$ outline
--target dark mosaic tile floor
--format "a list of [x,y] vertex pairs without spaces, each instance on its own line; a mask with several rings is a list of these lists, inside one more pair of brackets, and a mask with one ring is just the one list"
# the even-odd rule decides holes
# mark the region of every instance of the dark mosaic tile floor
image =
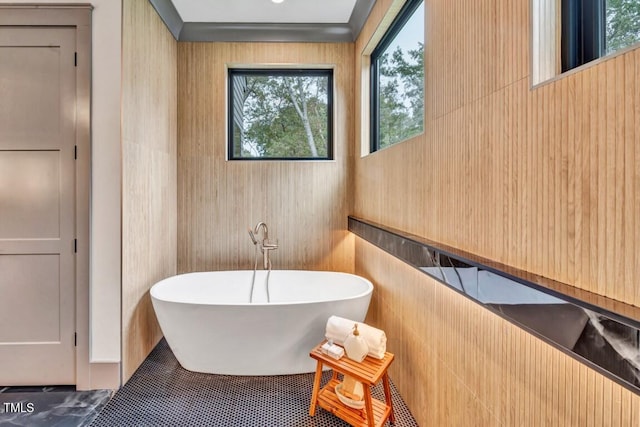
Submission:
[[[173,426],[276,427],[340,427],[349,425],[319,407],[314,418],[308,415],[314,374],[307,374],[280,376],[248,377],[201,374],[184,370],[174,357],[165,340],[162,340],[123,388],[119,389],[90,427],[134,426],[139,427]],[[417,425],[401,397],[392,384],[393,401],[396,418],[395,426],[408,427]],[[372,392],[375,397],[383,399],[382,385],[378,385]],[[331,372],[324,372],[323,384],[329,379]]]
[[56,387],[0,387],[0,426],[6,427],[17,426],[40,427],[76,427],[87,426],[97,415],[112,395],[112,390],[75,391],[75,386],[58,386]]

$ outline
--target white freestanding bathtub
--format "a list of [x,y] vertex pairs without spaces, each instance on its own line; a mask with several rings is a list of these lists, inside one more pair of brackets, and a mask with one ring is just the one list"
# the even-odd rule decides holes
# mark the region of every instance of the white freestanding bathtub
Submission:
[[272,271],[269,278],[269,290],[270,302],[267,302],[266,271],[256,271],[253,302],[249,303],[253,270],[190,273],[171,277],[157,283],[150,289],[152,303],[165,338],[180,364],[187,370],[198,372],[234,375],[273,375],[311,372],[315,370],[315,361],[309,357],[310,350],[324,338],[327,319],[332,315],[363,321],[369,306],[373,286],[369,280],[347,273],[312,271]]

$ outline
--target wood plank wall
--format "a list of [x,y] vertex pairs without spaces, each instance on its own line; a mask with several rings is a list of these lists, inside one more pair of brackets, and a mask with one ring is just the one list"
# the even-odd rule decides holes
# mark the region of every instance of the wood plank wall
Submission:
[[[464,1],[432,1],[427,4],[426,65],[426,132],[420,137],[355,161],[356,196],[354,214],[395,227],[627,303],[640,305],[640,287],[635,283],[640,274],[640,261],[636,249],[640,236],[640,82],[640,49],[632,50],[532,90],[529,78],[529,1],[483,0],[470,4]],[[376,27],[368,22],[355,48],[360,53],[367,37]],[[377,2],[373,16],[379,16],[386,2]],[[361,122],[356,123],[356,141],[360,141]]]
[[363,240],[356,240],[356,273],[373,281],[375,289],[366,322],[385,329],[388,339],[387,347],[396,357],[389,374],[420,426],[636,426],[640,425],[640,396],[621,386],[509,322]]
[[122,339],[123,383],[127,381],[162,336],[150,300],[149,289],[156,282],[176,273],[177,255],[176,207],[177,201],[177,44],[147,0],[124,0],[123,5],[122,135],[123,191],[122,270]]
[[[272,255],[273,269],[300,269],[353,271],[353,238],[347,230],[347,218],[352,187],[347,165],[352,163],[354,126],[353,97],[353,43],[331,44],[295,43],[178,43],[179,118],[178,177],[178,270],[182,272],[235,269],[252,269],[254,264],[254,247],[246,231],[260,221],[268,223],[270,238],[279,239],[279,247]],[[334,66],[335,104],[335,161],[306,161],[226,161],[226,69],[228,65],[253,66],[257,64],[286,66],[292,64]]]
[[[354,214],[630,304],[640,305],[640,258],[637,254],[640,228],[640,48],[629,51],[532,90],[530,82],[530,2],[526,0],[430,0],[426,2],[425,135],[354,161]],[[389,349],[399,355],[391,376],[422,425],[640,425],[640,403],[635,395],[529,335],[358,239],[356,243],[356,272],[370,278],[376,286],[369,321],[386,330],[390,340]],[[361,53],[392,1],[378,0],[356,44],[356,112],[361,110]],[[356,140],[359,145],[364,124],[356,114]]]

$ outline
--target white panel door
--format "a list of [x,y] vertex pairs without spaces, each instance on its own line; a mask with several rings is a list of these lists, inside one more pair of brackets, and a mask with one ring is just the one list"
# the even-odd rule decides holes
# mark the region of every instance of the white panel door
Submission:
[[74,159],[76,115],[75,29],[59,27],[14,27],[0,26],[0,386],[23,385],[75,384],[75,184],[75,168]]

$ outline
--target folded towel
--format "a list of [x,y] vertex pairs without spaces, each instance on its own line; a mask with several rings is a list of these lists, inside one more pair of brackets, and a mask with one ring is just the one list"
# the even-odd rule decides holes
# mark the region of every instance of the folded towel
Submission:
[[386,351],[386,336],[384,331],[370,326],[363,323],[336,316],[331,316],[327,322],[325,334],[326,339],[340,345],[344,345],[344,341],[352,332],[355,324],[357,323],[360,336],[364,338],[369,348],[368,355],[378,359],[383,359]]

